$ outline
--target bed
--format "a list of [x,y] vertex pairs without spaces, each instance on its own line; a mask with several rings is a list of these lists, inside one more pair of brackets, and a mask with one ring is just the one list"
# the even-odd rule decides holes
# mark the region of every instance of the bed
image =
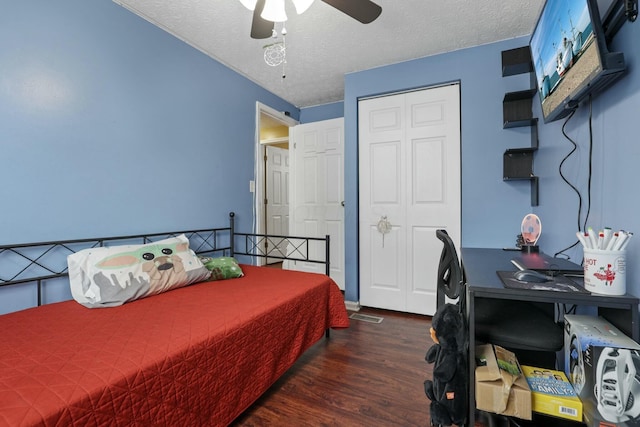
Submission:
[[[244,276],[233,279],[201,282],[109,308],[88,309],[72,300],[41,305],[0,316],[0,426],[143,426],[158,425],[203,426],[228,425],[261,395],[312,345],[328,333],[328,328],[347,328],[349,323],[342,294],[337,286],[327,275],[284,270],[241,264]],[[67,274],[65,267],[58,271],[44,265],[44,258],[58,251],[75,251],[78,246],[113,244],[112,238],[130,242],[132,236],[48,243],[44,255],[32,255],[37,250],[28,245],[0,246],[0,254],[29,259],[29,266],[16,277],[4,278],[0,268],[0,286],[37,286],[39,298],[46,283]],[[233,257],[275,255],[261,250],[269,236],[235,232],[232,217],[230,227],[186,232],[199,253],[222,252]],[[300,262],[320,262],[310,256],[313,239],[293,238],[288,255]],[[46,273],[27,278],[24,272],[35,269]],[[135,237],[153,241],[160,234]]]

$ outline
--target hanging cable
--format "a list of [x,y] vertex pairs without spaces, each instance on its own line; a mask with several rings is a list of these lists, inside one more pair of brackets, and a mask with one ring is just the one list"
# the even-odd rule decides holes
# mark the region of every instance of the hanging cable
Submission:
[[[569,137],[565,131],[565,127],[570,119],[572,118],[576,110],[574,109],[565,121],[562,127],[562,132],[566,139],[570,141],[573,146],[573,148],[562,160],[559,167],[559,171],[562,178],[573,190],[578,195],[579,203],[577,219],[578,217],[578,231],[586,230],[591,208],[591,190],[593,162],[593,134],[592,121],[593,117],[592,112],[592,98],[590,94],[589,99],[589,128],[589,142],[588,165],[587,190],[586,215],[582,224],[580,222],[582,214],[582,197],[578,189],[567,180],[562,171],[562,167],[564,163],[577,149],[577,144]],[[570,249],[578,245],[580,241],[575,241],[573,244],[555,253],[554,256],[561,254]]]
[[577,222],[578,228],[578,232],[582,230],[580,222],[581,217],[582,203],[582,197],[578,189],[572,184],[569,181],[565,176],[563,172],[563,165],[568,159],[577,149],[577,145],[575,141],[566,133],[566,127],[569,121],[574,115],[576,110],[573,110],[567,118],[564,123],[562,127],[562,132],[565,138],[571,143],[573,147],[569,153],[564,157],[560,163],[559,168],[559,173],[561,177],[577,195],[579,200]]
[[[578,232],[582,229],[580,224],[582,204],[582,197],[579,191],[566,177],[563,172],[563,165],[568,159],[577,149],[577,145],[573,139],[567,134],[565,129],[568,123],[575,113],[576,109],[573,109],[564,122],[562,128],[562,133],[567,140],[571,143],[573,147],[569,153],[565,155],[565,156],[560,163],[559,168],[559,173],[564,182],[578,195],[578,212],[577,216]],[[561,254],[566,255],[564,252],[576,246],[580,242],[576,240],[573,244],[555,253],[554,258]]]
[[587,211],[584,222],[583,229],[584,230],[586,229],[590,213],[591,207],[591,192],[592,172],[593,150],[593,145],[592,114],[592,98],[589,94],[589,146],[588,169],[587,199]]

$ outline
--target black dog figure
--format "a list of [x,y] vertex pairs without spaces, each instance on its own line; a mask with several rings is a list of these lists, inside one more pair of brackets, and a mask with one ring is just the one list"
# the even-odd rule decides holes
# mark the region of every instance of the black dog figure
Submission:
[[431,401],[430,409],[431,421],[431,426],[439,426],[464,425],[466,420],[468,395],[467,390],[468,385],[466,335],[463,318],[458,306],[451,304],[445,304],[438,309],[432,319],[431,336],[435,344],[428,350],[425,359],[429,363],[434,363],[433,374],[433,381],[427,379],[424,383],[425,393]]

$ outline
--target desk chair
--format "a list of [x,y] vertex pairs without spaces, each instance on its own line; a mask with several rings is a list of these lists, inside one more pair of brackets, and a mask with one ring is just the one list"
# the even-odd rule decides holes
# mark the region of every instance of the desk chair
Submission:
[[[563,348],[563,327],[554,320],[554,307],[549,304],[541,304],[525,301],[476,298],[474,302],[475,319],[467,319],[474,322],[476,341],[498,345],[516,353],[521,364],[555,369],[555,353]],[[437,307],[445,303],[445,295],[451,299],[459,299],[459,304],[466,305],[466,285],[463,266],[459,261],[453,241],[445,230],[438,229],[435,236],[444,243],[438,268],[437,287]]]

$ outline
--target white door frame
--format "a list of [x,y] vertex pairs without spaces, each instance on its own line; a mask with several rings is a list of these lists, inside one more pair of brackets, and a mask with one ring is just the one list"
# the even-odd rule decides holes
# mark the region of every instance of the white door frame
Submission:
[[[264,202],[265,198],[264,189],[265,169],[264,165],[265,147],[260,140],[261,118],[261,114],[265,114],[270,116],[284,125],[290,127],[296,126],[299,122],[279,111],[260,102],[256,102],[255,131],[255,155],[254,162],[255,166],[253,191],[254,189],[254,204],[253,227],[254,233],[260,234],[264,234],[265,228]],[[255,257],[256,264],[267,260]]]

